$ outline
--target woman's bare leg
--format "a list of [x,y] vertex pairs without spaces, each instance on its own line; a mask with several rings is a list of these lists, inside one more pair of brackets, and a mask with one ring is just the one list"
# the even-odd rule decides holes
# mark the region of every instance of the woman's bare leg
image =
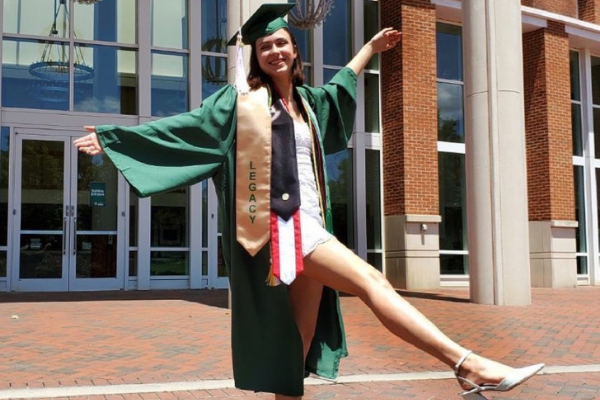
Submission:
[[[380,272],[368,264],[334,238],[318,246],[304,261],[304,274],[334,289],[358,296],[369,307],[388,330],[395,335],[438,359],[453,368],[460,358],[466,353],[466,349],[450,339],[422,314],[398,294]],[[498,383],[511,372],[513,368],[472,354],[466,359],[461,368],[461,375],[476,383]]]
[[[304,357],[306,359],[315,331],[319,307],[321,300],[323,288],[322,284],[306,275],[302,274],[293,282],[289,289],[289,294],[294,318],[303,341]],[[300,400],[302,397],[291,397],[275,394],[275,400]]]

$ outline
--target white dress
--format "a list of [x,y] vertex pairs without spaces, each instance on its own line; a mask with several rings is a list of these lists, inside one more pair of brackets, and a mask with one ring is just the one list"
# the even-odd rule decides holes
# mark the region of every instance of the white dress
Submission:
[[303,256],[310,254],[318,245],[323,243],[332,238],[332,235],[324,228],[321,214],[319,198],[312,161],[312,148],[311,133],[307,123],[294,120],[294,126],[298,172],[300,187],[301,204],[300,208],[302,251]]

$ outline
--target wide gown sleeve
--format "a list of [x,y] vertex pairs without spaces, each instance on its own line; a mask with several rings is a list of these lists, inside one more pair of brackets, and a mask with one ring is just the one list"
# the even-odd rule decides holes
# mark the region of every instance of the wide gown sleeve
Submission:
[[236,107],[237,91],[231,86],[227,86],[205,100],[200,107],[193,111],[132,127],[109,125],[96,126],[96,131],[104,151],[130,184],[136,195],[143,197],[194,184],[214,175],[226,159],[227,152],[231,151],[234,141],[236,125]]
[[325,154],[332,154],[346,149],[348,142],[352,135],[356,110],[356,94],[357,76],[352,69],[345,67],[338,72],[332,79],[332,80],[323,86],[316,88],[305,86],[300,87],[299,90],[308,101],[317,119],[322,137],[323,147]]

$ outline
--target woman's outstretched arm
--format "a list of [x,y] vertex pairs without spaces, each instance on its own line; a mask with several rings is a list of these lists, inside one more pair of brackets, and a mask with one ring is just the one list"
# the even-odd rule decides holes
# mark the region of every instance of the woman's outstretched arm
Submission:
[[371,40],[364,45],[361,49],[347,65],[350,68],[358,75],[362,72],[372,57],[374,55],[393,48],[401,40],[401,32],[392,28],[385,28],[374,36]]

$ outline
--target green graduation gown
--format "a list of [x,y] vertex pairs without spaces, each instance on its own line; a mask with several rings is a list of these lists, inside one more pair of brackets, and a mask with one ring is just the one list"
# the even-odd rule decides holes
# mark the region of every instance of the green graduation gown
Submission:
[[[267,245],[253,258],[235,240],[235,183],[236,89],[228,85],[203,101],[200,107],[190,112],[133,127],[107,125],[97,126],[96,130],[104,151],[122,173],[138,196],[143,197],[194,184],[213,177],[219,202],[219,219],[223,234],[223,254],[228,270],[232,301],[232,352],[235,383],[237,388],[293,396],[303,396],[303,379],[308,371],[333,380],[337,375],[340,358],[347,355],[344,330],[340,312],[338,293],[330,288],[324,288],[315,335],[305,365],[301,338],[294,321],[286,285],[271,287],[265,284],[270,265],[270,249]],[[315,114],[320,131],[321,154],[331,154],[345,149],[352,134],[355,114],[356,75],[350,68],[344,68],[327,84],[319,88],[298,87],[299,94],[304,97]],[[331,214],[328,200],[326,217],[327,229],[331,232]],[[321,168],[325,171],[323,155]]]

